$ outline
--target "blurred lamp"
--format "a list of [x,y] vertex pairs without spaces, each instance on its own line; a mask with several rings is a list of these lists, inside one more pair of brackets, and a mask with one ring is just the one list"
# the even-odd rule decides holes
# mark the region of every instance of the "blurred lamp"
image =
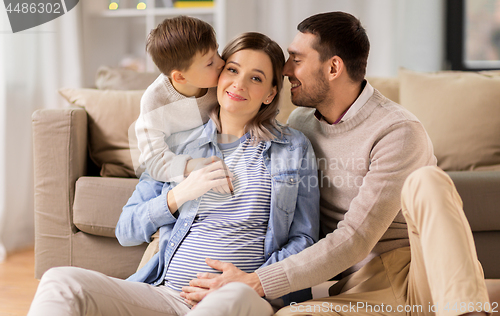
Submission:
[[119,5],[119,1],[117,0],[111,0],[109,3],[109,7],[108,5],[109,10],[114,10],[118,9]]

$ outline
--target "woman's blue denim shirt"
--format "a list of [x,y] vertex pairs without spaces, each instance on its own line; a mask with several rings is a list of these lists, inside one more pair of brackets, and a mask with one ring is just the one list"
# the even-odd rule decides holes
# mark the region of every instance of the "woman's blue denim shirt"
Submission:
[[[299,252],[316,242],[319,237],[319,192],[316,160],[310,141],[300,132],[284,126],[284,135],[267,142],[262,155],[272,180],[271,195],[271,207],[264,247],[266,261],[261,267],[274,263]],[[133,246],[151,241],[151,236],[160,228],[160,237],[159,252],[141,269],[131,276],[128,280],[157,285],[163,281],[169,263],[177,248],[188,232],[196,216],[201,198],[189,201],[182,205],[177,212],[171,214],[167,204],[167,192],[177,184],[155,181],[146,171],[142,176],[133,194],[124,207],[116,228],[116,236],[122,246]],[[206,125],[189,131],[173,134],[166,140],[169,147],[176,155],[185,154],[195,158],[217,156],[222,159],[222,154],[217,145],[217,130],[214,121],[210,120]],[[286,305],[290,300],[299,301],[310,299],[310,291],[300,291],[290,297],[284,297]]]

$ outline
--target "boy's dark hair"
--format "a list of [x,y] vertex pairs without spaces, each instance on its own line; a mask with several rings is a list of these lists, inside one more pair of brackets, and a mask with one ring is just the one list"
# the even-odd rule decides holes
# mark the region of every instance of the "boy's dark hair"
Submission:
[[367,62],[370,46],[369,40],[365,30],[358,19],[352,15],[344,12],[328,12],[314,15],[302,21],[297,28],[301,33],[310,33],[315,35],[319,38],[313,48],[319,52],[321,61],[323,62],[334,56],[339,56],[344,62],[347,72],[352,80],[359,82],[363,80],[366,73]]
[[211,25],[199,19],[185,16],[177,16],[177,17],[166,19],[150,32],[147,40],[146,49],[153,61],[162,73],[168,76],[174,70],[184,71],[189,68],[195,55],[199,52],[204,55],[211,49],[216,50],[218,46],[216,41],[215,32]]

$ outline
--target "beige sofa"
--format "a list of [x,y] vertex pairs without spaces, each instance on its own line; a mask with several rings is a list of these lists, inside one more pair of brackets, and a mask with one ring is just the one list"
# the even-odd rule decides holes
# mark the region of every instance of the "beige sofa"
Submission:
[[[127,158],[128,146],[125,131],[138,113],[138,100],[143,91],[119,91],[84,89],[67,89],[61,92],[74,105],[63,109],[46,109],[35,111],[32,120],[34,147],[35,193],[35,277],[40,278],[45,271],[51,267],[68,265],[93,269],[115,277],[126,278],[135,271],[146,245],[125,248],[119,245],[114,235],[114,229],[122,209],[133,191],[139,179],[123,177],[134,173]],[[405,72],[397,78],[370,78],[370,82],[385,95],[415,111],[427,127],[435,145],[436,154],[442,161],[442,166],[449,170],[462,170],[449,172],[464,202],[464,209],[472,228],[479,258],[487,278],[500,278],[500,185],[500,133],[497,127],[483,121],[483,131],[469,130],[477,144],[482,141],[480,137],[487,137],[492,133],[498,147],[482,149],[466,148],[479,154],[483,151],[487,151],[499,160],[487,159],[488,164],[478,161],[467,152],[465,157],[458,151],[459,158],[454,161],[448,152],[454,148],[434,134],[452,120],[453,112],[447,113],[449,104],[444,104],[441,109],[425,99],[430,93],[441,94],[439,102],[450,101],[456,112],[473,105],[476,112],[480,110],[476,103],[457,105],[455,90],[435,85],[446,83],[450,74],[425,74]],[[279,119],[283,121],[292,109],[286,91]],[[500,119],[500,95],[494,102],[495,110],[490,113]],[[432,124],[433,119],[447,117],[449,122],[441,122],[437,127]],[[470,146],[461,132],[458,147]],[[117,135],[114,144],[100,143]],[[500,84],[500,78],[486,77],[495,79],[493,86]],[[466,129],[470,126],[457,125],[457,130]],[[440,149],[436,148],[436,144],[446,148],[445,153]],[[431,113],[429,117],[421,112],[426,110]],[[454,89],[463,90],[463,86],[459,85]],[[481,88],[479,94],[486,94]]]

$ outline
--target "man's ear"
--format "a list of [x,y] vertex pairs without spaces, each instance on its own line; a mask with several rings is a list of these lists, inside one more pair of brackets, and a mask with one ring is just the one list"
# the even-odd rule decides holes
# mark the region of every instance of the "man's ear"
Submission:
[[273,100],[277,93],[277,88],[275,85],[272,89],[271,93],[268,96],[264,102],[264,104],[270,104]]
[[185,84],[186,83],[186,79],[183,75],[181,71],[175,70],[174,69],[171,73],[171,79],[177,83],[181,84]]
[[328,76],[330,80],[336,79],[337,78],[344,72],[345,68],[345,66],[343,60],[338,56],[334,56],[330,59],[329,64],[329,71]]

